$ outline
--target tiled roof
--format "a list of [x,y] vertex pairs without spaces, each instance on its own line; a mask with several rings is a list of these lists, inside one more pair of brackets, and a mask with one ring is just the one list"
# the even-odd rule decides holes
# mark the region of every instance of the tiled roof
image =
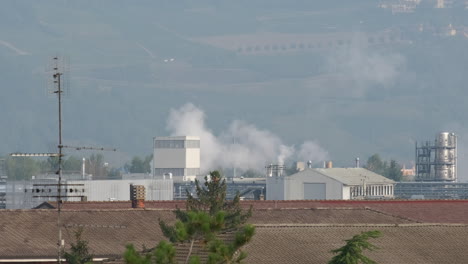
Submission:
[[[468,224],[468,200],[324,200],[320,201],[314,200],[295,200],[291,201],[241,201],[241,205],[247,208],[252,205],[255,209],[316,208],[334,208],[338,207],[345,208],[367,208],[383,212],[388,214],[411,219],[421,222],[432,223],[464,223]],[[122,202],[64,202],[62,209],[67,210],[109,209],[127,209],[131,207],[131,201],[126,201]],[[146,208],[155,209],[166,209],[185,208],[185,201],[145,201]]]
[[333,255],[330,251],[344,245],[344,240],[363,231],[379,230],[383,233],[381,237],[370,241],[381,249],[364,254],[380,264],[409,263],[413,264],[446,263],[465,263],[468,258],[468,253],[466,246],[468,239],[468,225],[433,225],[411,224],[409,225],[323,225],[269,225],[257,226],[256,233],[251,242],[244,247],[248,255],[246,262],[259,264],[264,263],[327,263]]
[[[122,210],[62,210],[63,236],[68,247],[73,238],[73,231],[81,226],[84,230],[83,236],[89,242],[93,252],[97,257],[121,256],[127,243],[133,243],[138,248],[155,246],[163,237],[158,224],[158,219],[160,218],[170,223],[174,222],[174,215],[171,210],[141,209],[126,209]],[[25,258],[54,257],[56,253],[57,229],[57,210],[1,210],[0,218],[0,259],[9,258]],[[364,209],[259,209],[254,211],[249,222],[255,224],[305,224],[324,223],[345,224],[368,223],[391,223],[398,224],[411,223],[411,221]]]

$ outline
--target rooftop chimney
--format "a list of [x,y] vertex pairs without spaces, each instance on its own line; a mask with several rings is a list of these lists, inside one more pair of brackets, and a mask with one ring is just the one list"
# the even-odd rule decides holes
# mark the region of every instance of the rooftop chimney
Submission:
[[296,162],[296,171],[303,171],[305,168],[305,163],[303,162]]
[[135,185],[131,184],[130,187],[130,197],[132,204],[132,208],[145,208],[145,187],[142,185]]
[[330,169],[328,168],[333,168],[332,161],[327,161],[326,164],[325,168]]

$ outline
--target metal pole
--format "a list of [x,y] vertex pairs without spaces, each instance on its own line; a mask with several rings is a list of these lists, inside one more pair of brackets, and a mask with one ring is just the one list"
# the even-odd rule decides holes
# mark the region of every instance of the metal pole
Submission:
[[[58,65],[56,64],[54,78],[56,79],[57,87],[57,91],[54,92],[58,94],[58,102],[59,122],[58,126],[59,134],[59,142],[58,147],[59,151],[58,162],[58,176],[57,199],[57,204],[58,216],[57,220],[58,230],[58,263],[62,263],[61,259],[62,247],[62,241],[61,218],[61,205],[62,201],[61,192],[62,167],[62,151],[63,147],[62,140],[62,107],[61,96],[62,92],[61,87],[61,75],[63,74],[58,71]],[[56,63],[57,63],[58,58],[55,56]]]

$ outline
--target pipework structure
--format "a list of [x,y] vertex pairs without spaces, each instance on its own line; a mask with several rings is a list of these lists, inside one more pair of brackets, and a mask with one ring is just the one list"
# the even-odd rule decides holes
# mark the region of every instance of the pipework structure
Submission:
[[456,134],[449,132],[442,132],[437,134],[434,143],[428,141],[418,143],[417,141],[415,145],[416,175],[416,181],[431,182],[457,182],[457,138]]

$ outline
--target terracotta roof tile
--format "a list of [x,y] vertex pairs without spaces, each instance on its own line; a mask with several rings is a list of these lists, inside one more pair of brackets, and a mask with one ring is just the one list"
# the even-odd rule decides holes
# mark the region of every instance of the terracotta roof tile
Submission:
[[245,263],[327,263],[333,255],[330,251],[344,245],[343,240],[348,239],[362,231],[379,230],[383,233],[382,237],[370,241],[381,249],[373,252],[366,252],[367,256],[379,263],[385,264],[404,263],[462,263],[468,259],[468,252],[466,248],[468,233],[468,226],[438,225],[425,225],[411,224],[413,225],[342,226],[338,225],[280,226],[257,226],[256,233],[251,242],[245,246],[245,250],[249,255]]

